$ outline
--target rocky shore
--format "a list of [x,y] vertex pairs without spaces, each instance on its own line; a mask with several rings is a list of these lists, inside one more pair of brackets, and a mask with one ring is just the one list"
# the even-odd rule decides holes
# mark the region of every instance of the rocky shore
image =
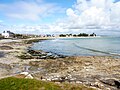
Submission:
[[86,86],[95,88],[97,90],[119,90],[120,88],[120,58],[109,57],[105,56],[87,56],[69,57],[61,55],[54,54],[50,52],[46,52],[39,50],[32,50],[30,47],[32,43],[33,42],[37,42],[41,39],[27,39],[25,40],[18,40],[9,42],[5,41],[0,42],[0,78],[3,78],[13,76],[20,78],[34,78],[40,80],[51,81],[57,83],[66,83],[81,84],[86,85]]

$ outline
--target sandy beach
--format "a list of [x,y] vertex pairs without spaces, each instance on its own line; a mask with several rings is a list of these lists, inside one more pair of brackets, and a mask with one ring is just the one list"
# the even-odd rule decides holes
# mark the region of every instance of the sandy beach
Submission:
[[[51,56],[53,57],[48,56],[47,57],[48,53],[41,51],[33,51],[31,52],[35,54],[39,52],[41,55],[41,57],[36,55],[37,56],[33,56],[33,54],[29,53],[28,52],[28,47],[30,47],[34,41],[35,40],[40,40],[49,39],[47,38],[33,38],[35,39],[31,39],[7,40],[0,40],[0,78],[3,78],[12,76],[16,76],[20,74],[22,72],[29,72],[32,76],[34,78],[39,80],[43,80],[55,82],[63,82],[72,83],[83,84],[91,87],[95,87],[96,89],[97,90],[118,90],[120,85],[119,86],[120,74],[120,69],[119,71],[120,65],[120,59],[106,56],[86,56],[66,57],[59,57]],[[118,83],[118,84],[116,83],[117,81]],[[43,57],[44,54],[44,59]]]

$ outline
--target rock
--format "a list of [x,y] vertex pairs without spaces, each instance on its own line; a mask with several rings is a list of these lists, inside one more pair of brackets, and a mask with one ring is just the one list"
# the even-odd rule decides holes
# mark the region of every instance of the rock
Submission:
[[119,87],[120,89],[120,81],[116,81],[116,79],[114,82],[118,89]]
[[32,71],[39,71],[41,69],[37,67],[39,66],[32,66],[27,70]]
[[101,80],[101,82],[108,85],[118,87],[116,88],[120,88],[120,81],[113,79],[108,79],[106,80]]
[[30,74],[28,74],[25,78],[33,79],[33,76]]
[[35,59],[46,59],[46,56],[40,56]]
[[5,50],[9,50],[14,49],[12,47],[8,46],[0,46],[0,49]]
[[75,82],[78,84],[82,84],[82,82],[78,81]]
[[47,53],[47,56],[52,56],[52,53]]
[[21,72],[20,74],[26,75],[26,76],[30,73],[26,72]]
[[61,58],[65,58],[65,56],[52,53],[48,52],[44,52],[40,50],[36,50],[28,49],[28,53],[32,55],[35,59],[52,59]]
[[11,69],[11,66],[7,64],[0,63],[0,68],[3,68],[9,70]]
[[103,84],[99,82],[95,82],[95,84],[94,85],[101,89],[105,88],[104,87],[104,85]]
[[0,69],[0,77],[3,77],[10,74],[10,72],[8,72],[8,70],[1,68]]
[[34,57],[28,54],[22,54],[18,56],[18,58],[23,59],[33,59]]
[[39,66],[39,61],[31,61],[28,63],[32,66]]
[[28,50],[28,53],[34,56],[37,56],[41,54],[42,53],[38,50]]
[[33,76],[27,72],[22,72],[19,74],[14,76],[17,78],[26,78],[33,79]]

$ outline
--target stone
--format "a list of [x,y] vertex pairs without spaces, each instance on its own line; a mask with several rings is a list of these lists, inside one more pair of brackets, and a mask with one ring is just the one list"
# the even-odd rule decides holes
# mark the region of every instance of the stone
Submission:
[[26,75],[26,76],[30,73],[26,72],[21,72],[20,74]]
[[118,89],[119,88],[120,90],[120,81],[115,80],[114,82]]
[[5,50],[9,50],[14,49],[10,46],[0,46],[0,49]]
[[95,82],[95,86],[97,86],[99,88],[103,89],[104,87],[104,85],[103,84],[99,82]]
[[82,82],[78,81],[75,82],[78,84],[82,84]]
[[46,59],[48,57],[46,56],[42,56],[38,58],[42,59]]
[[6,64],[0,63],[0,68],[3,68],[9,70],[12,68],[9,64]]
[[33,66],[39,66],[39,61],[30,61],[29,64]]
[[28,74],[25,78],[33,79],[33,76],[30,74]]
[[108,85],[118,87],[116,88],[120,88],[120,81],[113,79],[108,79],[106,80],[101,80],[101,82]]

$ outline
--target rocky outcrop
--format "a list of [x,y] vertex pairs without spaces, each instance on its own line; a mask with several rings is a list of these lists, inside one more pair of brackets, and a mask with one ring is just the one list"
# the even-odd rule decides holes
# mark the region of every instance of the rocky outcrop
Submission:
[[61,58],[65,58],[65,56],[52,53],[48,52],[44,52],[40,50],[34,50],[28,49],[27,53],[23,53],[19,56],[18,57],[22,59],[54,59]]
[[22,59],[54,59],[61,58],[65,58],[67,56],[61,55],[60,55],[48,52],[44,52],[40,50],[31,50],[27,49],[29,50],[25,53],[20,54],[22,55],[17,56]]
[[14,49],[10,46],[0,46],[0,49],[3,50],[9,50]]
[[101,81],[101,82],[110,86],[113,86],[118,88],[119,90],[120,88],[120,81],[119,80],[111,79],[104,79],[99,81]]

